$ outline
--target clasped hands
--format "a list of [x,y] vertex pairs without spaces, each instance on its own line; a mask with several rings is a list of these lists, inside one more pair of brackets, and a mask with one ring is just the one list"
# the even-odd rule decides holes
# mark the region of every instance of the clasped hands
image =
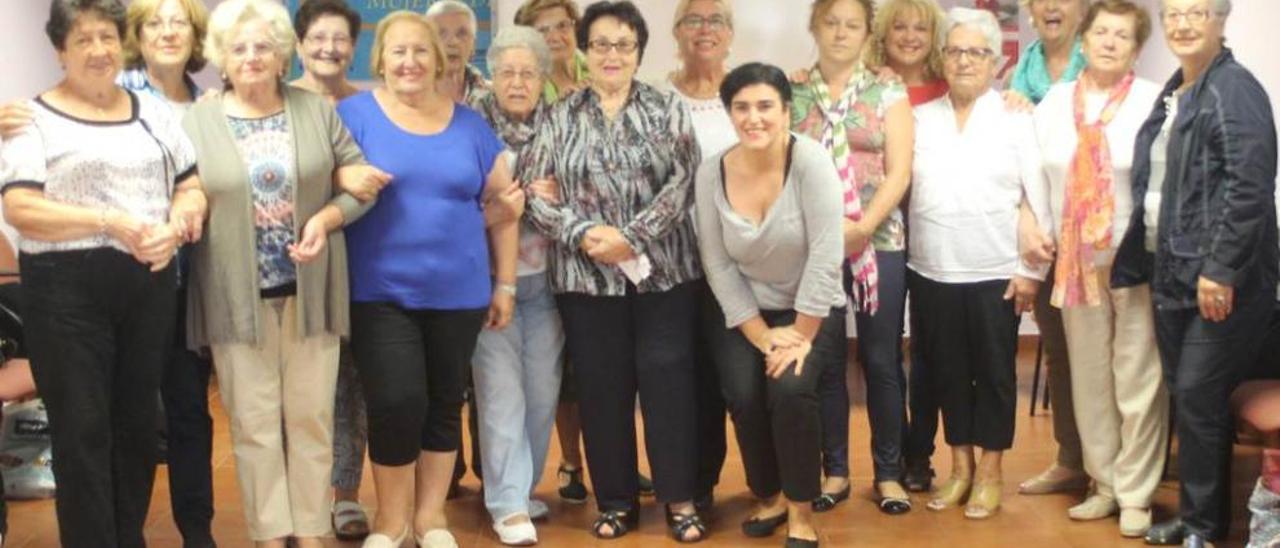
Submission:
[[798,376],[802,373],[805,363],[805,359],[812,349],[812,342],[792,325],[784,325],[770,328],[759,335],[751,343],[765,355],[765,371],[768,378],[779,379],[794,364],[794,374]]

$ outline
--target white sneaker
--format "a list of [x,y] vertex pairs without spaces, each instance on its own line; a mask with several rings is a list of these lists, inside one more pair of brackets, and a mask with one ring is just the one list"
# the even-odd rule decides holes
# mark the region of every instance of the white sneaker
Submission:
[[531,520],[543,520],[547,518],[550,512],[549,507],[545,502],[535,499],[530,499],[528,503],[528,514]]
[[513,514],[502,519],[494,521],[492,527],[502,543],[509,546],[528,546],[538,543],[536,529],[530,520],[526,519],[513,524],[506,524],[505,522],[515,517],[523,515],[527,518],[528,514]]
[[1098,494],[1092,494],[1081,503],[1068,509],[1068,515],[1072,520],[1085,521],[1103,519],[1115,514],[1119,511],[1118,503],[1114,497]]

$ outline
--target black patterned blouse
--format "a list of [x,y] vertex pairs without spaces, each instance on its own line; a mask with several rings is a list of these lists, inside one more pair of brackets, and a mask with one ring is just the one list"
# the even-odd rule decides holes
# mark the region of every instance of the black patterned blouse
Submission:
[[530,224],[556,242],[550,253],[550,282],[555,293],[583,293],[596,296],[625,296],[628,280],[617,266],[598,263],[579,250],[586,230],[601,224],[617,227],[637,255],[647,255],[652,265],[652,274],[637,286],[638,293],[663,291],[703,277],[690,211],[694,196],[694,177],[701,159],[688,108],[680,99],[638,81],[633,83],[627,103],[612,121],[606,117],[594,90],[588,88],[556,104],[531,145],[522,150],[516,169],[524,183],[553,176],[560,187],[561,203],[555,206],[535,197],[530,199],[527,214]]

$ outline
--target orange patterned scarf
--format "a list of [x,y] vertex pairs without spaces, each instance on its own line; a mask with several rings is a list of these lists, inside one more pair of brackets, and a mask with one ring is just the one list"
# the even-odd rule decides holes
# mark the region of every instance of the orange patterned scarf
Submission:
[[1061,235],[1051,303],[1060,308],[1080,305],[1097,306],[1102,303],[1094,255],[1111,247],[1115,203],[1113,188],[1113,166],[1105,130],[1107,125],[1113,120],[1131,89],[1135,76],[1131,71],[1111,92],[1098,120],[1092,123],[1086,123],[1085,100],[1088,78],[1087,74],[1082,76],[1076,85],[1073,98],[1074,118],[1078,136],[1078,144],[1069,172],[1065,195]]

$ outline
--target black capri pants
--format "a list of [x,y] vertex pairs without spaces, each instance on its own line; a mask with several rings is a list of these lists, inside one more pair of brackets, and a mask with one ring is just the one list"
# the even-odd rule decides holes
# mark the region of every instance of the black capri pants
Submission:
[[467,375],[479,332],[486,318],[487,309],[453,310],[409,310],[394,304],[356,302],[351,304],[352,349],[363,386],[367,405],[369,455],[373,463],[384,466],[402,466],[416,462],[421,451],[448,452],[459,449],[461,412]]

